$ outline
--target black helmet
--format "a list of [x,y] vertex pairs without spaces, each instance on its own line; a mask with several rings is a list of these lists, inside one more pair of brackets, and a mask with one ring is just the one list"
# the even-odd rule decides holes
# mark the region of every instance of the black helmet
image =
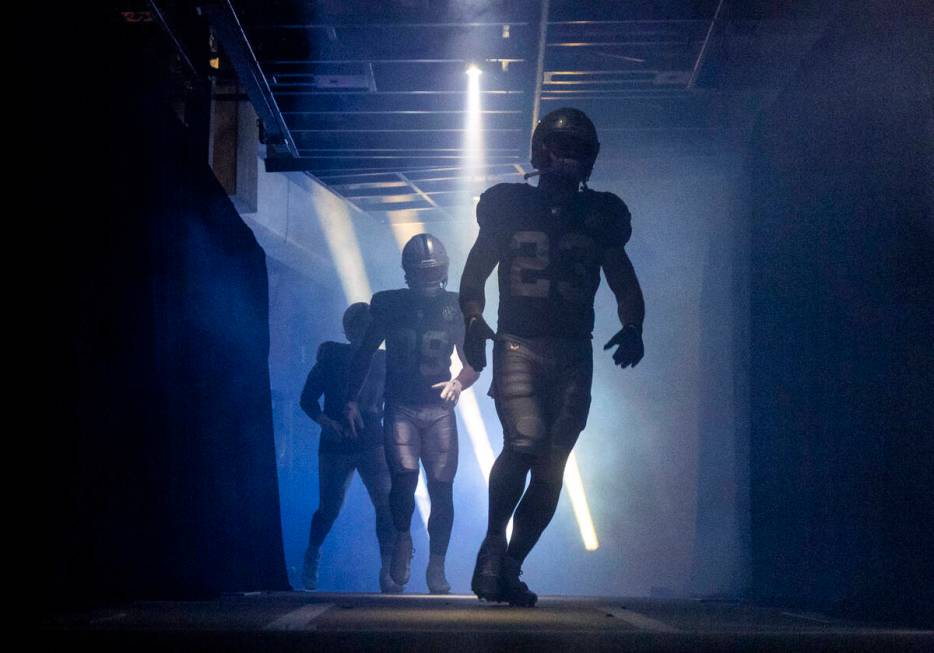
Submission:
[[402,251],[402,266],[405,272],[405,280],[408,286],[414,290],[429,291],[446,287],[448,276],[449,258],[443,245],[439,239],[427,233],[421,233],[414,236],[407,242]]
[[354,342],[361,339],[369,324],[370,320],[369,304],[365,302],[358,302],[351,305],[345,310],[342,320],[342,325],[346,336],[349,341]]
[[534,168],[547,173],[552,167],[552,156],[557,159],[577,161],[571,166],[577,168],[574,172],[584,183],[589,178],[600,147],[595,127],[590,119],[582,111],[572,108],[561,108],[547,114],[537,124],[532,134],[531,153],[531,163]]

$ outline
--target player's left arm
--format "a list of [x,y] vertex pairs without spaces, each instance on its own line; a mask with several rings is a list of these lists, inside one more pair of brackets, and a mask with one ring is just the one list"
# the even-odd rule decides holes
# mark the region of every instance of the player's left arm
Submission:
[[644,299],[640,285],[632,263],[623,247],[606,250],[602,266],[609,286],[617,300],[617,311],[620,322],[623,326],[630,324],[636,325],[641,330],[645,315],[645,308]]
[[456,327],[452,337],[457,355],[462,363],[462,367],[457,376],[449,381],[436,384],[432,386],[440,391],[440,397],[456,405],[462,391],[472,386],[480,376],[480,372],[475,369],[467,360],[464,349],[465,329]]
[[623,247],[606,250],[602,266],[609,285],[617,300],[617,311],[622,327],[604,346],[604,350],[616,347],[613,357],[615,364],[623,368],[630,366],[635,367],[644,356],[644,346],[642,338],[642,329],[645,313],[644,297],[633,266]]
[[462,362],[462,368],[457,376],[455,380],[459,381],[463,390],[470,387],[480,378],[480,372],[476,371],[467,361],[465,355],[462,343],[457,343],[456,348],[457,354]]
[[642,334],[645,311],[644,297],[633,266],[625,250],[625,246],[632,233],[630,212],[623,201],[611,192],[602,195],[604,214],[606,218],[604,238],[605,245],[601,262],[604,274],[617,302],[617,312],[622,328],[604,347],[604,349],[617,348],[613,355],[614,362],[622,368],[631,365],[635,367],[644,355],[644,348]]
[[432,387],[439,390],[440,397],[453,405],[456,405],[462,392],[474,384],[480,375],[466,360],[462,343],[455,344],[457,353],[463,364],[462,368],[456,377],[448,381],[434,384]]

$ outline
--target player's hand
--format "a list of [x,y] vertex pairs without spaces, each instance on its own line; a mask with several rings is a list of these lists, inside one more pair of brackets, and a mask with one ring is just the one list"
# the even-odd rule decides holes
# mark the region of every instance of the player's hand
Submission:
[[604,351],[616,346],[616,350],[613,354],[614,363],[622,368],[629,366],[635,367],[644,356],[644,346],[642,338],[642,330],[640,326],[635,324],[627,324],[605,344]]
[[449,381],[437,383],[432,385],[432,388],[441,389],[440,396],[444,401],[452,406],[456,405],[463,390],[461,382],[455,378]]
[[339,421],[333,419],[322,413],[318,418],[317,422],[321,427],[321,437],[326,440],[333,442],[340,442],[345,436],[343,427]]
[[356,401],[349,401],[345,403],[344,412],[344,416],[347,427],[345,431],[345,437],[354,440],[358,439],[358,431],[364,429],[364,422]]
[[483,370],[487,363],[486,356],[486,340],[495,338],[495,334],[481,315],[474,315],[466,318],[465,325],[464,353],[468,363],[475,371],[479,372]]

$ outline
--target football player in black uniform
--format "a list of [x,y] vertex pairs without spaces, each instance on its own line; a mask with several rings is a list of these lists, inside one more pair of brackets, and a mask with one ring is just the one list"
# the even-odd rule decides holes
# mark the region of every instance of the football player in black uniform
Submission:
[[[532,607],[538,598],[519,578],[522,563],[550,521],[558,503],[566,461],[587,420],[591,398],[594,299],[602,268],[617,301],[622,328],[603,348],[617,347],[612,357],[619,367],[635,366],[643,356],[642,330],[644,303],[637,277],[624,248],[631,234],[630,213],[621,199],[612,193],[591,191],[586,185],[599,150],[596,129],[583,112],[565,108],[547,114],[535,128],[532,141],[532,164],[541,176],[537,187],[525,184],[498,184],[483,193],[476,208],[480,231],[467,260],[460,287],[460,301],[466,324],[465,354],[468,362],[479,372],[486,364],[485,340],[494,338],[492,395],[504,430],[504,447],[490,474],[488,532],[480,548],[471,588],[482,599]],[[498,263],[499,298],[498,333],[494,334],[483,318],[485,281]],[[506,528],[510,517],[515,518],[512,537],[507,546]]]
[[420,459],[426,471],[431,508],[428,530],[430,538],[430,555],[426,576],[429,592],[441,594],[451,591],[444,572],[444,562],[453,523],[453,483],[458,461],[458,443],[454,407],[462,390],[472,386],[478,375],[466,362],[456,379],[450,376],[451,355],[456,347],[463,361],[463,326],[456,293],[447,292],[448,257],[441,241],[429,234],[417,234],[403,248],[402,263],[408,288],[375,293],[371,301],[372,321],[352,362],[349,396],[344,415],[350,428],[359,423],[359,401],[355,399],[373,354],[385,339],[387,361],[386,406],[384,425],[384,442],[392,479],[390,505],[396,534],[391,576],[396,583],[404,586],[410,577],[413,546],[410,531]]
[[[381,351],[364,372],[365,379],[358,402],[363,427],[352,431],[343,425],[343,409],[346,399],[351,357],[360,346],[370,320],[369,306],[361,301],[350,306],[343,315],[343,328],[349,343],[325,342],[319,348],[316,362],[309,374],[301,396],[300,405],[309,417],[321,426],[319,449],[319,506],[312,519],[308,547],[305,554],[302,581],[305,589],[316,590],[321,546],[338,515],[355,468],[359,473],[376,511],[376,527],[382,561],[379,580],[381,592],[400,592],[402,587],[393,582],[389,573],[394,539],[394,532],[389,504],[390,476],[385,457],[382,434],[383,396],[385,381],[385,357]],[[323,412],[318,401],[323,393],[325,399]]]

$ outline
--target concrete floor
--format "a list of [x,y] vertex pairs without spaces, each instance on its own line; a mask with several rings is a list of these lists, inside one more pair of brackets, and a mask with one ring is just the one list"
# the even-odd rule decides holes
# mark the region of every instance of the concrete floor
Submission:
[[42,620],[42,637],[55,645],[88,645],[100,650],[194,650],[287,651],[440,650],[448,652],[496,650],[573,651],[610,650],[659,651],[737,650],[760,651],[934,651],[934,631],[874,626],[836,620],[820,615],[728,602],[615,598],[543,597],[533,610],[481,603],[471,596],[452,596],[291,593],[259,593],[224,597],[209,601],[169,602],[142,602],[56,614]]

